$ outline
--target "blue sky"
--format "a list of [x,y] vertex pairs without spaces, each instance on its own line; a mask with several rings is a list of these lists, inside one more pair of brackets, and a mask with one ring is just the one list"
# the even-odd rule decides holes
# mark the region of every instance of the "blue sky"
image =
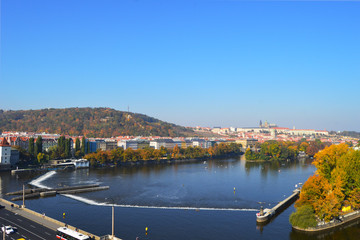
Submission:
[[0,109],[30,109],[76,107],[109,107],[119,110],[126,110],[130,105],[130,111],[140,113],[185,126],[219,126],[226,127],[257,126],[260,119],[286,127],[360,131],[359,91],[360,87],[360,1],[292,1],[180,0],[125,0],[119,1],[57,0],[51,1],[1,0],[1,94]]

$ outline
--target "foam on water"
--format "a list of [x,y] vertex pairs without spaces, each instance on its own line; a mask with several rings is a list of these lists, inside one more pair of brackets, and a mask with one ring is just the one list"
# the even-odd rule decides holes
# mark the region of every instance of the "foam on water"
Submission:
[[44,174],[37,178],[31,181],[29,184],[32,185],[36,187],[42,188],[51,189],[51,188],[41,184],[41,182],[42,182],[49,178],[55,174],[56,174],[56,171],[51,171]]
[[83,202],[90,205],[103,206],[112,206],[126,208],[139,208],[154,209],[158,209],[179,210],[192,210],[213,211],[250,211],[252,212],[259,211],[259,209],[253,209],[249,208],[249,209],[245,208],[241,209],[231,208],[216,208],[196,207],[172,207],[154,206],[150,206],[130,205],[113,204],[107,203],[101,203],[85,198],[69,194],[61,194],[63,195],[70,198]]

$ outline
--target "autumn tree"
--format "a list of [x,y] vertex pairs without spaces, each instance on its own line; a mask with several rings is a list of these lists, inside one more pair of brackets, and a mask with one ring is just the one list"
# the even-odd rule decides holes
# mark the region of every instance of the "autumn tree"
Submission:
[[39,164],[43,164],[45,159],[45,154],[43,153],[38,153],[37,158]]
[[346,144],[339,144],[330,146],[315,154],[315,159],[313,163],[317,169],[316,174],[308,178],[302,187],[299,200],[295,204],[297,211],[303,206],[311,206],[314,210],[315,215],[322,220],[329,221],[339,216],[343,206],[351,206],[354,210],[360,208],[360,152],[352,149]]
[[349,147],[345,144],[341,144],[337,145],[332,145],[326,148],[319,152],[315,155],[315,159],[313,163],[316,166],[318,174],[328,179],[329,181],[331,178],[331,174],[335,167],[338,159],[345,154],[346,154],[349,149]]
[[174,158],[178,158],[180,153],[180,149],[177,144],[176,144],[173,149],[172,153],[172,157]]

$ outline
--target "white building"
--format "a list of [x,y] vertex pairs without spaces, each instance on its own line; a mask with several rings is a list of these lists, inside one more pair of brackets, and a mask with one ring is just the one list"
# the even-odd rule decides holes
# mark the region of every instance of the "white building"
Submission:
[[150,147],[151,147],[155,149],[160,149],[162,146],[168,149],[170,149],[174,148],[176,144],[174,142],[172,139],[154,139],[156,140],[151,140],[150,143]]
[[7,142],[6,138],[0,138],[0,167],[1,169],[5,169],[10,168],[11,164],[10,162],[11,154],[11,147],[9,143]]
[[207,148],[206,147],[206,143],[204,139],[194,139],[193,142],[193,147]]
[[121,147],[125,150],[129,148],[133,148],[131,149],[136,150],[138,149],[138,142],[134,140],[121,140],[117,142],[117,146],[120,147]]

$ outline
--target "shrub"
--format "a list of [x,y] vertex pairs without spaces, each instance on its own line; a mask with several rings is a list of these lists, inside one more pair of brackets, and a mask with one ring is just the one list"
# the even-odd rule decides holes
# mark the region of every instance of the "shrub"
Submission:
[[304,205],[296,209],[296,212],[293,212],[290,216],[290,223],[294,226],[295,226],[306,229],[306,228],[313,227],[317,226],[316,215],[315,217],[314,209],[309,205]]

